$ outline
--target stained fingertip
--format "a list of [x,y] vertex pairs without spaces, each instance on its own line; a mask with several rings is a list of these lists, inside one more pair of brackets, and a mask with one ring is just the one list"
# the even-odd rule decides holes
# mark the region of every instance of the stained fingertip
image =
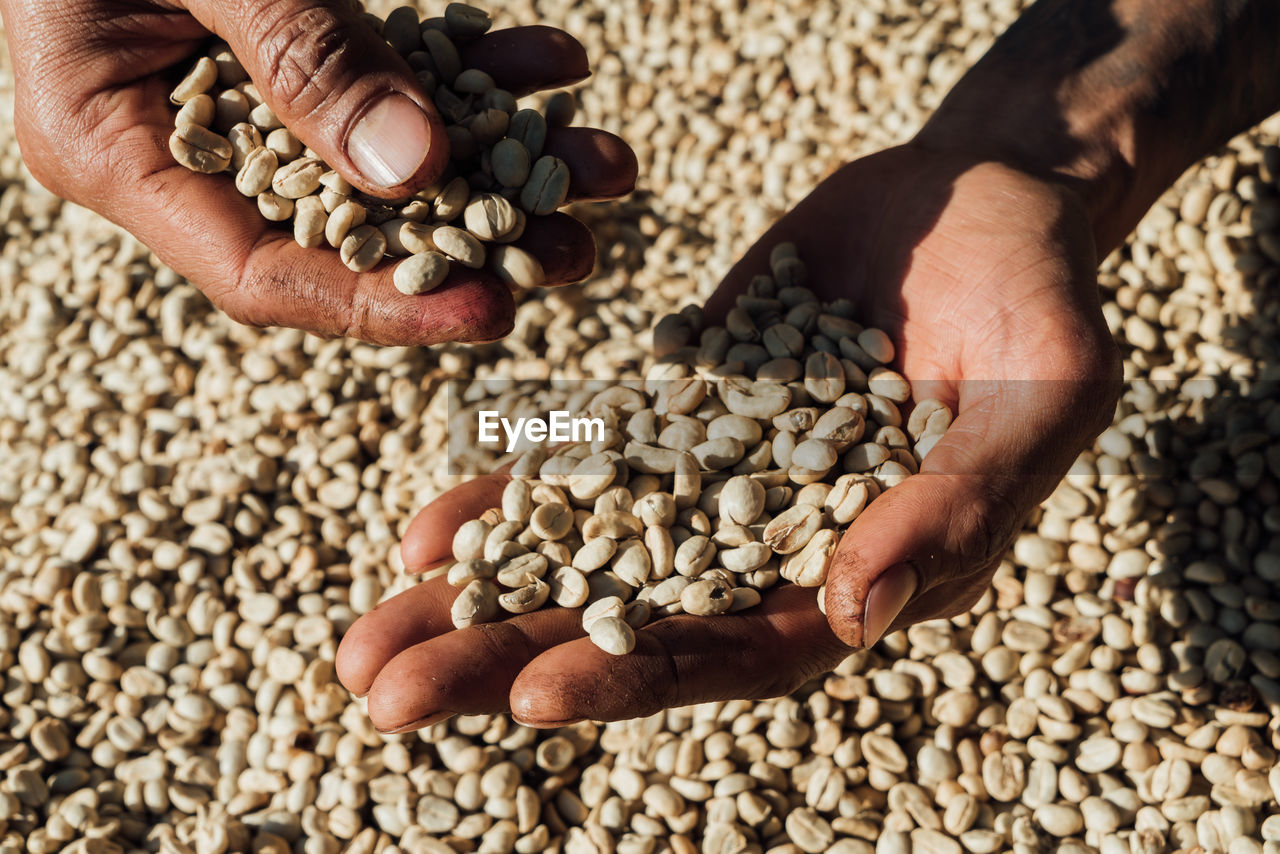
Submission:
[[415,344],[430,345],[453,341],[475,343],[497,340],[508,335],[514,326],[515,304],[509,289],[486,271],[467,270],[462,272],[453,272],[443,285],[423,297],[406,297],[395,290],[392,299],[403,298],[388,306],[398,313],[405,313],[399,318],[393,318],[388,325],[392,328],[415,329]]

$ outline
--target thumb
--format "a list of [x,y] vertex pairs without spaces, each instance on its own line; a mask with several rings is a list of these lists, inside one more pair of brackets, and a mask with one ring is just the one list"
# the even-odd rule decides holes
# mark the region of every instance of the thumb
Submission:
[[[235,0],[231,3],[195,0],[190,9],[203,24],[225,39],[259,89],[264,102],[299,139],[360,191],[387,198],[405,197],[438,177],[448,160],[448,142],[441,119],[407,62],[346,3],[317,0]],[[419,39],[416,15],[393,16],[392,26]]]
[[960,400],[960,415],[924,459],[920,470],[872,501],[843,535],[829,570],[824,603],[831,628],[844,643],[870,647],[887,632],[919,621],[953,616],[972,608],[988,586],[989,576],[1017,532],[1026,514],[1052,491],[1078,453],[1106,425],[1112,410],[1096,384],[1071,381],[964,382]]

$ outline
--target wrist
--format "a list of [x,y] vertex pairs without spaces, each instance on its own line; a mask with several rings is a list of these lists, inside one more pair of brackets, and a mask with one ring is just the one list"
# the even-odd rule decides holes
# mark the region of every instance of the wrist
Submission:
[[950,92],[916,140],[922,147],[994,160],[1071,189],[1083,200],[1101,257],[1121,242],[1159,195],[1185,168],[1280,107],[1280,78],[1270,70],[1275,38],[1280,32],[1280,5],[1271,0],[1241,0],[1228,4],[1202,0],[1039,0],[1003,35],[977,65]]
[[1134,109],[1117,99],[1104,105],[1087,100],[1074,104],[1068,86],[1059,81],[1018,79],[997,68],[975,68],[947,98],[913,141],[926,150],[965,155],[975,160],[996,162],[1067,189],[1079,198],[1087,215],[1101,258],[1124,238],[1156,195],[1181,171],[1146,159],[1140,165],[1135,150]]

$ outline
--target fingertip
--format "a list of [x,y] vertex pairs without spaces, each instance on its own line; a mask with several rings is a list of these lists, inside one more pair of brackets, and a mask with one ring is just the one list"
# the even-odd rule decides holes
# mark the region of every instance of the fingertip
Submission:
[[638,159],[629,145],[615,134],[595,128],[577,127],[549,129],[544,153],[558,157],[570,165],[569,198],[576,200],[614,199],[633,192],[638,176]]
[[335,655],[334,662],[335,673],[340,683],[349,691],[357,697],[363,697],[368,693],[384,657],[378,647],[368,643],[368,620],[366,615],[357,619],[342,637]]
[[549,710],[543,703],[543,699],[530,694],[526,691],[513,686],[510,699],[511,715],[514,721],[520,725],[536,729],[551,729],[580,722],[583,718],[571,715],[565,718],[563,710]]
[[419,574],[427,571],[447,560],[449,555],[441,553],[441,550],[424,536],[425,531],[423,527],[416,524],[417,518],[411,523],[400,545],[401,557],[405,572],[409,574]]
[[453,341],[469,343],[485,343],[503,338],[514,328],[515,302],[510,290],[488,271],[464,269],[452,272],[444,284],[423,297],[406,298],[402,306],[413,314],[411,325],[415,327],[412,337],[420,344],[429,345]]
[[[512,684],[509,699],[512,716],[523,725],[543,729],[566,725],[584,719],[592,698],[583,694],[582,677],[592,671],[581,666],[582,662],[569,670],[560,665],[562,650],[556,649],[537,657],[521,671]],[[594,678],[588,678],[587,682],[594,682]]]
[[462,524],[481,515],[484,511],[501,505],[502,493],[510,477],[504,473],[496,473],[462,483],[428,503],[411,521],[401,542],[401,556],[407,573],[421,573],[453,560],[452,541],[455,533]]
[[540,89],[564,86],[588,77],[590,70],[586,50],[578,40],[563,30],[543,25],[531,25],[491,31],[463,48],[463,60],[466,66],[484,70],[492,76],[498,86],[519,95]]

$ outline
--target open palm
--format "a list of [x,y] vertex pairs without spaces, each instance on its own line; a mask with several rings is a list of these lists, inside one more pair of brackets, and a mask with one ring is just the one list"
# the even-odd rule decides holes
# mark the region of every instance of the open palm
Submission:
[[[1050,491],[1082,447],[1108,423],[1119,391],[1119,359],[1100,312],[1094,276],[1096,254],[1084,210],[1068,191],[997,164],[969,161],[909,144],[851,163],[826,180],[743,257],[706,306],[709,318],[721,317],[754,274],[768,270],[768,249],[780,241],[794,240],[809,269],[809,283],[825,301],[842,297],[856,301],[861,321],[887,331],[896,343],[896,367],[913,382],[916,398],[937,397],[949,403],[958,416],[915,475],[874,501],[844,534],[828,575],[825,617],[817,608],[814,590],[787,585],[768,590],[761,605],[745,613],[709,619],[682,615],[659,620],[638,631],[635,652],[614,658],[584,638],[578,612],[552,608],[490,624],[454,631],[448,613],[455,590],[437,578],[394,597],[357,621],[342,642],[337,663],[340,678],[355,694],[368,694],[370,717],[382,729],[414,728],[455,713],[511,711],[525,724],[548,726],[584,718],[610,720],[646,715],[667,707],[717,699],[769,697],[784,693],[833,666],[853,648],[890,629],[966,611],[979,598],[1024,516]],[[420,512],[401,547],[407,569],[419,572],[448,560],[452,534],[462,522],[499,503],[504,476],[490,476],[457,488]]]

